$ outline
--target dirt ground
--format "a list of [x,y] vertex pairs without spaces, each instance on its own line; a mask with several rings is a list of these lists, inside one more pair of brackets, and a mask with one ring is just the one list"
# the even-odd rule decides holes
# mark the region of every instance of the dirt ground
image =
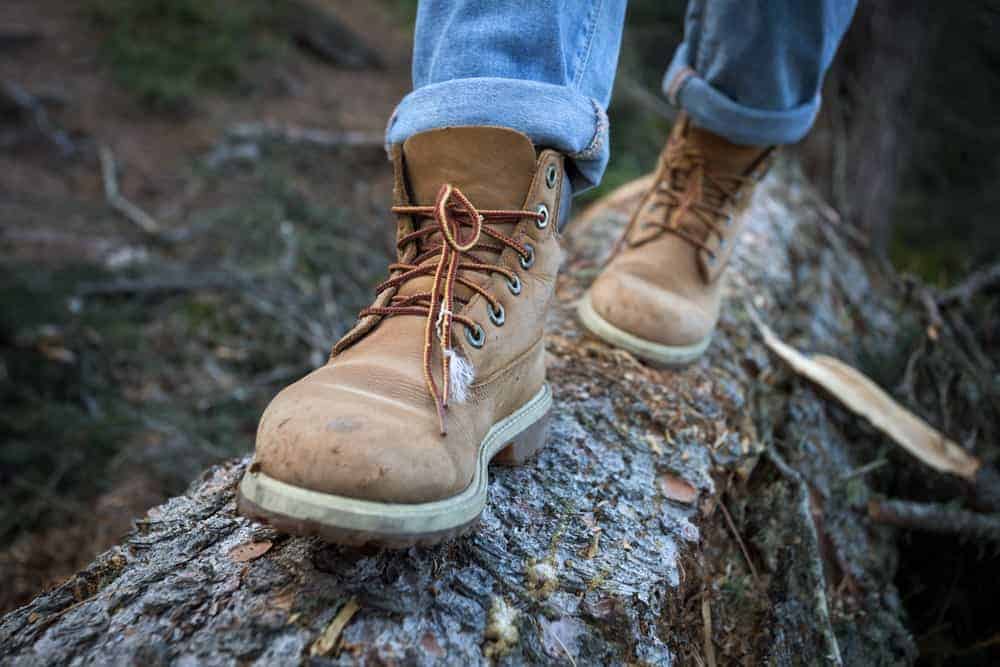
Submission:
[[[14,0],[0,6],[0,26],[19,26],[39,35],[38,42],[0,56],[0,80],[17,82],[49,103],[45,105],[55,125],[64,129],[83,149],[84,155],[72,160],[53,154],[43,144],[0,154],[0,190],[18,200],[33,202],[47,201],[52,206],[104,205],[100,171],[89,157],[93,146],[108,145],[124,166],[120,189],[152,211],[167,212],[167,222],[185,196],[184,169],[210,151],[227,128],[239,123],[265,121],[332,130],[381,132],[394,104],[409,88],[410,30],[376,3],[323,1],[322,5],[336,6],[336,16],[358,33],[372,36],[368,43],[380,54],[386,66],[385,71],[338,69],[299,53],[288,54],[278,62],[254,62],[248,77],[254,84],[251,93],[239,96],[211,95],[199,100],[196,112],[180,115],[151,114],[115,82],[99,55],[101,34],[78,5],[52,0]],[[32,226],[37,236],[65,232],[59,219],[44,216],[45,227]],[[23,218],[5,215],[4,227],[25,227]],[[32,241],[15,237],[14,245],[26,252]],[[40,211],[36,205],[24,209]]]

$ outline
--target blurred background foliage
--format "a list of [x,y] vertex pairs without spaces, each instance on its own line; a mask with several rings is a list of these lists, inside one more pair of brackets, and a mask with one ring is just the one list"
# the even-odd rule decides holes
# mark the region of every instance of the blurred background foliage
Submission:
[[[858,19],[839,55],[824,92],[827,101],[819,127],[834,123],[830,115],[840,115],[839,125],[864,121],[898,125],[903,135],[892,149],[900,164],[878,164],[894,184],[890,209],[858,213],[864,225],[885,227],[872,231],[897,266],[943,285],[1000,252],[1000,226],[993,224],[1000,196],[1000,137],[996,112],[1000,103],[1000,1],[982,0],[969,4],[891,1],[874,10],[862,4]],[[242,73],[248,60],[281,58],[289,44],[285,26],[296,5],[272,0],[89,0],[90,15],[103,31],[102,53],[120,83],[155,111],[187,110],[205,92],[236,91],[250,84]],[[603,184],[585,197],[589,201],[644,173],[654,161],[673,112],[658,95],[664,64],[683,35],[684,0],[632,0],[629,8],[616,89],[611,108],[613,158]],[[831,199],[850,197],[850,185],[836,184],[837,169],[850,171],[850,165],[824,164],[816,157],[810,173]],[[895,105],[887,105],[879,92],[887,77],[907,81],[906,96]],[[416,0],[383,0],[400,22],[411,24],[416,12]],[[893,72],[865,71],[882,51],[899,51]],[[893,30],[871,34],[865,22],[874,14]],[[850,142],[846,136],[831,136],[819,129],[812,143]],[[833,154],[839,149],[831,145],[809,151]],[[847,163],[866,160],[862,153],[845,157]]]
[[[0,608],[9,606],[75,568],[119,536],[87,528],[105,521],[109,497],[126,508],[115,530],[126,530],[130,516],[182,488],[206,465],[250,450],[257,417],[275,391],[322,361],[327,350],[367,302],[393,248],[386,167],[379,145],[343,148],[229,137],[227,123],[248,117],[376,133],[408,84],[407,35],[415,13],[415,0],[312,4],[274,0],[88,0],[80,4],[41,0],[13,6],[14,25],[49,18],[65,28],[73,60],[46,62],[42,46],[0,51],[0,79],[12,80],[29,64],[49,77],[110,79],[114,86],[75,90],[95,111],[73,115],[83,104],[22,79],[51,124],[63,122],[73,150],[56,153],[32,109],[0,104],[1,137],[12,161],[0,165],[0,214],[4,215],[0,273],[0,539],[11,547],[0,553],[0,575],[12,583]],[[888,1],[864,4],[826,84],[824,110],[810,139],[792,148],[821,195],[870,240],[871,253],[943,286],[1000,255],[1000,122],[1000,0],[942,3]],[[612,161],[603,184],[584,195],[581,205],[651,169],[669,129],[673,112],[658,93],[663,69],[683,31],[684,1],[631,0],[612,107]],[[120,145],[126,168],[137,163],[147,171],[122,181],[125,193],[148,204],[168,230],[148,239],[106,207],[95,161],[99,143]],[[328,17],[340,13],[370,44],[370,51]],[[341,55],[329,48],[330,36],[351,48]],[[35,251],[35,229],[44,229],[47,246]],[[100,241],[100,254],[85,250]]]
[[229,2],[221,0],[88,0],[91,17],[104,33],[100,49],[118,81],[135,94],[150,109],[164,111],[190,108],[197,96],[207,91],[235,91],[244,83],[242,69],[248,59],[273,54],[278,43],[268,29],[274,5],[256,0]]
[[1000,2],[986,1],[967,3],[933,3],[923,16],[929,34],[914,79],[912,97],[904,112],[912,114],[909,145],[897,197],[887,224],[891,226],[891,257],[898,266],[940,283],[954,282],[972,267],[1000,257],[1000,226],[997,222],[997,212],[1000,208],[1000,24]]

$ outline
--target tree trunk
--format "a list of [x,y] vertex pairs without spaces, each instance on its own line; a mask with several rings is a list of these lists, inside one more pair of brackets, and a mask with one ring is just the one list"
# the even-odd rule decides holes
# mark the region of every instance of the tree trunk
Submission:
[[928,20],[929,6],[926,1],[889,0],[880,2],[860,4],[824,86],[824,106],[816,127],[801,147],[811,177],[842,216],[870,236],[874,251],[886,253],[891,236],[891,222],[899,184],[910,150],[913,119],[913,84],[928,56],[928,45],[933,41]]
[[889,528],[873,527],[866,516],[867,487],[847,498],[841,484],[867,457],[868,442],[845,438],[837,409],[770,357],[751,326],[746,309],[751,302],[777,332],[801,348],[822,350],[852,361],[859,330],[876,339],[894,326],[881,288],[871,282],[855,252],[823,216],[796,171],[784,165],[762,185],[728,282],[729,304],[707,358],[683,371],[652,370],[626,354],[582,336],[572,317],[573,303],[595,274],[636,199],[635,188],[614,194],[583,215],[567,229],[568,258],[549,328],[549,377],[557,400],[548,447],[528,466],[491,470],[490,501],[477,532],[449,544],[400,552],[359,551],[277,534],[234,514],[234,492],[248,459],[232,461],[207,471],[185,494],[151,510],[118,545],[65,583],[0,620],[0,663],[7,664],[463,664],[762,664],[880,664],[913,660],[914,649],[893,584],[895,552]]

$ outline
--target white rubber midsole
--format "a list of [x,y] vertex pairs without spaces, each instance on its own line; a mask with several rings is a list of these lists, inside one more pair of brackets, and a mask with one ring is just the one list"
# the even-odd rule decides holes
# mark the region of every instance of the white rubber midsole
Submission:
[[343,529],[394,535],[407,535],[449,530],[470,522],[479,516],[486,504],[488,480],[487,467],[492,458],[515,438],[543,418],[552,407],[552,394],[548,385],[543,385],[540,391],[517,411],[492,426],[480,445],[473,479],[465,490],[450,498],[419,504],[401,504],[370,501],[323,493],[290,485],[259,472],[247,471],[240,485],[241,495],[265,511]]
[[678,366],[687,364],[699,358],[708,347],[711,341],[711,335],[694,344],[685,346],[669,346],[652,342],[638,337],[614,326],[598,315],[591,304],[589,292],[578,302],[577,311],[582,324],[592,333],[603,340],[615,346],[630,352],[645,360],[670,366]]

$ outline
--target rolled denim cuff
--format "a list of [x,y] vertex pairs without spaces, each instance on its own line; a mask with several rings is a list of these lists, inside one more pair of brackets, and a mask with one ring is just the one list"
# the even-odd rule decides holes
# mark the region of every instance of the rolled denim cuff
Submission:
[[756,109],[736,102],[704,80],[691,66],[686,44],[682,43],[677,50],[663,80],[663,91],[671,103],[684,109],[696,125],[724,137],[737,144],[755,146],[765,146],[794,143],[803,138],[812,126],[820,107],[821,98],[818,92],[812,100],[797,107],[780,111]]
[[481,125],[506,127],[523,132],[538,146],[558,150],[569,158],[568,172],[575,194],[599,183],[609,159],[608,124],[606,112],[598,102],[569,87],[526,80],[484,77],[451,80],[428,85],[411,92],[399,104],[390,118],[386,132],[386,144],[396,144],[419,132],[444,127]]

